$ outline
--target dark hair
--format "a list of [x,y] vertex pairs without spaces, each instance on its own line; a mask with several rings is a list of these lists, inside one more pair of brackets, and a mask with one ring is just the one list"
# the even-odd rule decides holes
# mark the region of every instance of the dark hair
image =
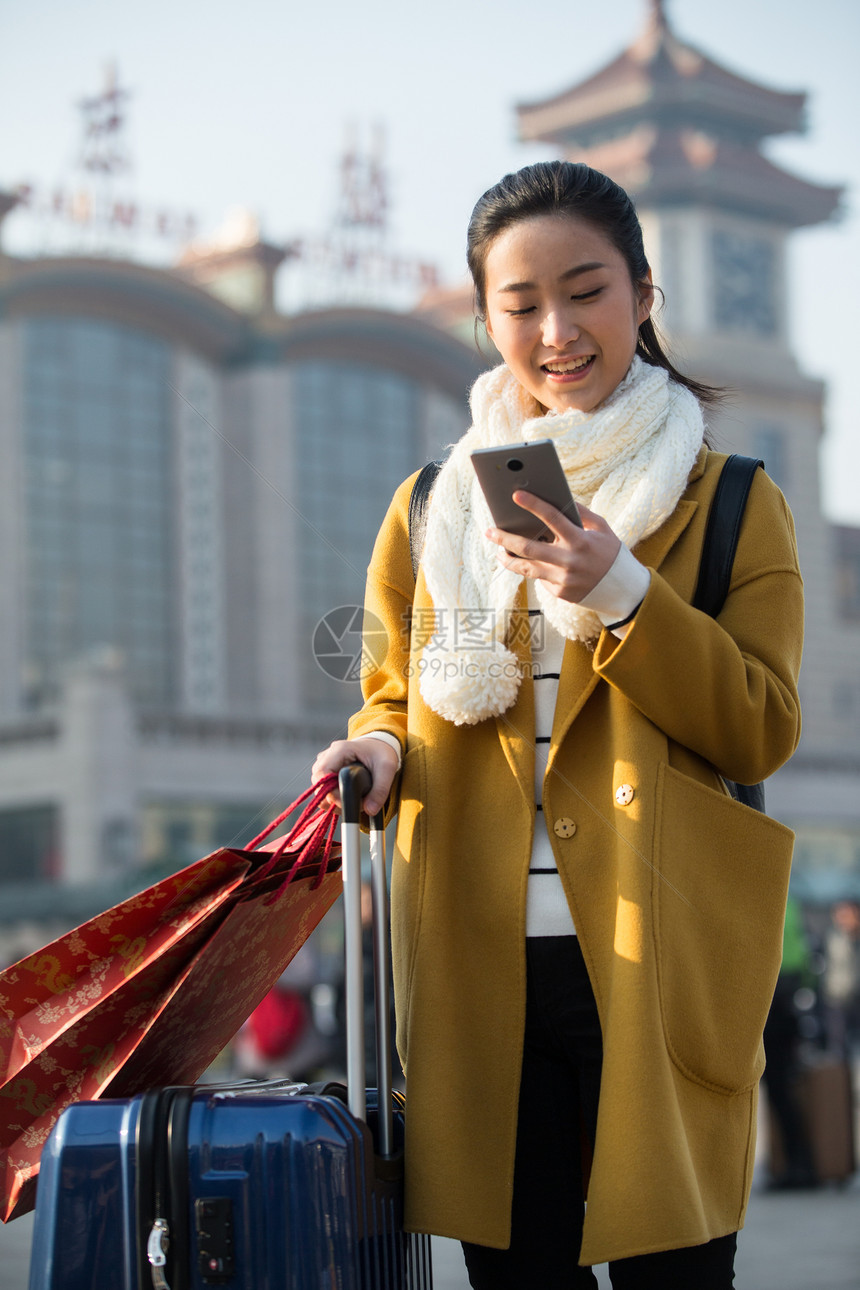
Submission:
[[[507,175],[479,199],[472,212],[467,235],[467,263],[473,279],[479,319],[486,320],[486,260],[491,244],[500,233],[522,220],[547,215],[570,215],[587,221],[604,234],[625,259],[634,286],[645,282],[649,271],[640,223],[632,200],[624,190],[606,175],[581,163],[551,161],[534,164]],[[683,375],[675,368],[663,348],[653,321],[650,316],[639,326],[636,353],[647,363],[665,369],[672,379],[689,390],[704,404],[712,404],[721,397],[721,390]]]

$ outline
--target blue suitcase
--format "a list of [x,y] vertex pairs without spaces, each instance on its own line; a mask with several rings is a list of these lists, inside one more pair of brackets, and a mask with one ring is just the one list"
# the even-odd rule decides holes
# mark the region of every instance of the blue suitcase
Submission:
[[244,1290],[431,1290],[430,1237],[405,1234],[402,1227],[403,1098],[392,1091],[387,898],[383,831],[378,818],[371,831],[378,1091],[365,1089],[364,1013],[360,897],[359,812],[370,781],[364,768],[352,767],[341,773],[346,964],[347,1085],[310,1086],[282,1081],[156,1089],[131,1098],[75,1104],[64,1111],[45,1147],[39,1176],[29,1290],[202,1290],[209,1286]]

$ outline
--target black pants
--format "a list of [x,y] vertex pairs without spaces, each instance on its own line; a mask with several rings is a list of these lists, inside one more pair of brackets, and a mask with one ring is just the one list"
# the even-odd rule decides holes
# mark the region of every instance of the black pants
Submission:
[[[584,1210],[581,1143],[594,1143],[602,1061],[602,1039],[596,1006],[581,951],[576,937],[531,938],[527,942],[528,989],[525,1043],[519,1110],[510,1249],[501,1250],[465,1243],[463,1247],[470,1280],[475,1290],[570,1290],[574,1287],[597,1287],[592,1269],[578,1266]],[[726,1290],[732,1288],[736,1233],[699,1246],[619,1260],[608,1265],[613,1290]]]

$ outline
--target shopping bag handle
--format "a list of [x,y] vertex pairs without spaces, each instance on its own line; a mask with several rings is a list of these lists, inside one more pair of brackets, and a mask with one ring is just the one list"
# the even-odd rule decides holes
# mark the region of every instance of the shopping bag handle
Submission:
[[325,806],[325,800],[338,784],[337,773],[331,773],[310,786],[247,845],[246,850],[253,851],[304,802],[304,809],[271,856],[256,875],[257,882],[264,879],[273,869],[285,851],[310,823],[315,822],[282,884],[264,903],[269,904],[274,902],[301,872],[302,866],[322,853],[319,871],[311,889],[316,890],[322,882],[328,870],[338,819],[338,809],[332,805]]

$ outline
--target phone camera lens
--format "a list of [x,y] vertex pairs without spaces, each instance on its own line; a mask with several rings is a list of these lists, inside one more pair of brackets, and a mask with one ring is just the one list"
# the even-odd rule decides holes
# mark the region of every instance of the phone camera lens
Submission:
[[512,458],[508,459],[507,464],[508,469],[512,471],[521,471],[524,467],[522,460],[513,456]]

